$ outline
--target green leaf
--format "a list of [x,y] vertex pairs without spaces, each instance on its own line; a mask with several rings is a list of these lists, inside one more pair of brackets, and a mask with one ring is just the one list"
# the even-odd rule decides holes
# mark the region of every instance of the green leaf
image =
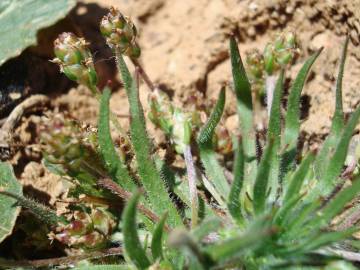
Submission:
[[348,123],[340,136],[340,139],[335,149],[334,153],[329,160],[323,175],[319,181],[317,185],[314,190],[314,195],[321,194],[325,196],[329,194],[338,183],[337,179],[341,173],[347,154],[350,141],[354,130],[359,120],[360,116],[360,106],[352,115]]
[[311,218],[313,213],[316,209],[320,207],[321,203],[322,203],[321,200],[317,199],[308,204],[304,204],[299,211],[293,211],[294,214],[292,216],[291,215],[292,219],[289,214],[287,218],[283,220],[282,223],[286,230],[282,236],[283,239],[287,239],[283,241],[288,241],[292,239],[297,238],[299,232],[307,221]]
[[223,169],[218,162],[213,148],[212,142],[215,129],[221,119],[225,104],[225,88],[222,88],[219,94],[217,102],[208,120],[200,132],[199,136],[197,141],[199,145],[200,153],[201,160],[204,166],[206,174],[211,181],[214,186],[223,198],[227,198],[229,193],[230,189],[224,174]]
[[165,222],[167,217],[167,213],[165,213],[160,220],[156,226],[152,237],[151,248],[153,259],[155,261],[159,258],[163,258],[163,250],[162,252],[163,244],[163,235]]
[[271,167],[269,173],[268,188],[270,187],[269,201],[273,203],[276,199],[279,185],[280,169],[279,171],[280,161],[279,151],[281,140],[281,99],[283,92],[284,69],[281,72],[277,80],[273,95],[268,127],[267,138],[269,144],[269,140],[274,140],[273,143],[274,144],[269,162]]
[[137,85],[131,76],[124,60],[120,52],[116,49],[116,55],[118,68],[122,77],[128,98],[131,117],[130,129],[131,139],[137,162],[139,174],[146,191],[149,200],[155,212],[160,216],[167,210],[169,214],[168,219],[169,225],[174,227],[182,225],[182,221],[174,205],[170,199],[163,180],[160,173],[157,169],[151,154],[152,147],[147,134],[143,110],[139,99],[139,95]]
[[307,175],[311,165],[315,158],[315,157],[314,153],[310,152],[301,163],[290,179],[289,185],[286,191],[284,198],[284,203],[285,203],[294,197],[299,195],[300,191],[306,176]]
[[297,75],[292,85],[289,93],[286,116],[285,117],[285,126],[283,139],[282,143],[282,147],[286,147],[287,151],[285,153],[282,158],[282,167],[285,171],[284,174],[289,168],[290,164],[294,164],[297,148],[297,144],[299,135],[300,127],[300,101],[302,90],[305,84],[307,76],[313,64],[321,52],[322,48],[315,53],[305,62],[300,70]]
[[358,178],[352,182],[352,185],[342,190],[322,209],[315,218],[313,218],[307,227],[312,228],[310,229],[314,230],[318,228],[321,228],[329,224],[332,219],[341,212],[345,205],[355,198],[355,196],[359,194],[360,190],[360,177],[356,177]]
[[239,138],[238,144],[236,150],[235,156],[235,160],[233,168],[234,177],[229,196],[228,201],[228,206],[229,212],[234,219],[241,224],[244,222],[244,218],[242,214],[240,199],[240,195],[244,179],[244,155],[242,139],[243,138]]
[[126,252],[132,261],[137,267],[141,269],[145,269],[150,266],[150,262],[146,255],[145,251],[142,246],[137,232],[136,215],[136,207],[140,197],[140,193],[136,192],[133,196],[128,202],[125,208],[122,216],[123,224],[124,246]]
[[2,65],[6,60],[19,55],[28,46],[36,44],[37,38],[37,31],[53,24],[60,19],[66,16],[66,15],[75,5],[77,1],[71,0],[2,0],[0,3],[0,34],[1,38],[0,49],[0,65]]
[[332,121],[332,125],[331,129],[332,129],[334,133],[341,133],[342,130],[344,126],[344,117],[342,99],[342,85],[344,70],[347,53],[347,51],[349,40],[349,36],[347,36],[345,42],[343,46],[340,62],[338,74],[336,84],[335,97],[336,95],[335,104],[335,110],[334,115]]
[[100,150],[100,152],[105,163],[105,165],[109,173],[112,177],[114,181],[124,188],[129,191],[133,191],[136,186],[134,182],[131,178],[125,165],[120,159],[119,155],[116,151],[114,144],[111,137],[109,119],[109,101],[111,93],[107,87],[103,93],[101,97],[100,104],[100,108],[98,128],[98,139]]
[[234,89],[237,99],[237,105],[241,131],[244,139],[244,151],[247,157],[251,157],[255,156],[255,136],[253,128],[253,110],[251,90],[251,86],[246,74],[235,39],[234,37],[230,37],[230,52],[232,71],[234,85]]
[[[16,206],[16,199],[5,196],[0,194],[0,218],[1,222],[0,229],[0,243],[8,236],[12,233],[13,228],[18,215],[20,211],[20,207]],[[6,163],[0,162],[0,188],[2,191],[11,192],[19,196],[22,196],[22,187],[15,177],[13,171],[12,166]]]
[[334,149],[341,138],[341,134],[344,127],[344,117],[342,99],[342,80],[343,76],[346,57],[349,38],[347,37],[344,44],[342,52],[336,85],[335,96],[336,97],[335,102],[335,109],[333,117],[331,126],[330,133],[324,143],[315,163],[316,169],[316,174],[319,179],[323,176],[326,171],[327,166],[329,161],[328,157],[332,149]]
[[274,140],[270,139],[268,142],[261,160],[259,166],[255,182],[253,194],[253,203],[254,209],[257,214],[262,214],[265,209],[266,201],[268,186],[269,178],[271,167],[271,159],[274,153]]
[[245,172],[243,186],[240,197],[241,205],[245,206],[249,196],[252,192],[256,175],[257,168],[255,135],[253,119],[253,110],[251,86],[246,74],[244,67],[235,38],[231,36],[230,41],[230,56],[234,88],[237,101],[237,108],[240,132],[243,138],[244,153],[245,157],[244,172]]

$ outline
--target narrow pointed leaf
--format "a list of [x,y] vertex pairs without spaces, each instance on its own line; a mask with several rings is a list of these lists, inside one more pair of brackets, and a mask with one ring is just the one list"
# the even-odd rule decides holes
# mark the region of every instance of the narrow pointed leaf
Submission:
[[104,161],[106,167],[113,180],[128,191],[132,191],[136,186],[134,182],[131,178],[125,165],[121,160],[117,152],[116,152],[114,144],[111,137],[109,119],[109,107],[110,91],[107,87],[104,91],[101,97],[100,104],[100,108],[98,128],[98,140],[101,154]]
[[309,153],[301,163],[290,179],[290,181],[284,197],[284,203],[285,203],[294,197],[299,195],[300,191],[306,176],[307,175],[311,165],[315,158],[315,157],[314,153]]
[[344,117],[342,99],[342,81],[344,70],[345,64],[348,45],[349,38],[347,37],[344,44],[342,52],[336,85],[335,96],[336,97],[335,102],[335,109],[333,117],[331,126],[330,133],[324,143],[319,153],[315,164],[316,168],[316,174],[318,178],[321,178],[326,171],[326,168],[328,164],[328,157],[330,153],[331,149],[335,148],[340,139],[342,131],[344,127]]
[[221,118],[224,109],[225,103],[225,89],[221,88],[217,102],[207,122],[200,132],[199,136],[197,141],[199,145],[200,153],[201,160],[204,166],[206,174],[222,197],[227,199],[230,189],[224,174],[223,169],[219,164],[216,158],[215,153],[213,149],[212,142],[215,129]]
[[256,158],[255,136],[253,118],[253,106],[252,101],[251,86],[246,74],[240,55],[238,47],[235,38],[231,36],[230,41],[230,56],[234,86],[234,90],[237,98],[237,108],[240,126],[241,135],[243,136],[243,141],[245,157],[250,160],[245,165],[246,178],[248,183],[244,183],[245,191],[249,192],[252,187],[256,172],[256,163],[255,156]]
[[235,160],[233,168],[234,177],[229,196],[228,201],[228,208],[231,215],[236,221],[240,223],[240,224],[244,222],[244,218],[242,214],[242,210],[240,200],[240,195],[244,179],[244,154],[243,147],[242,138],[239,138],[235,156]]
[[162,252],[163,246],[163,239],[164,227],[167,216],[167,212],[166,214],[164,214],[156,226],[152,237],[151,248],[153,259],[155,261],[159,258],[163,258],[163,250]]
[[240,126],[244,140],[244,151],[247,156],[255,156],[255,135],[253,129],[253,108],[252,101],[251,86],[246,74],[241,58],[237,45],[236,41],[233,36],[230,39],[230,52],[232,71],[234,86],[235,93],[237,98],[237,102],[238,112],[240,122]]
[[322,48],[315,53],[305,62],[300,70],[297,75],[292,85],[289,93],[286,116],[285,117],[285,124],[284,135],[282,143],[282,147],[287,147],[287,150],[283,156],[282,161],[282,168],[287,171],[289,168],[290,164],[294,164],[294,160],[296,155],[297,145],[300,129],[300,101],[302,90],[305,84],[306,79],[313,64],[322,51]]
[[124,242],[125,250],[128,255],[134,264],[140,269],[145,269],[150,266],[150,262],[146,255],[141,243],[137,232],[136,215],[137,204],[141,195],[138,191],[128,202],[125,208],[122,216],[123,224],[123,228]]
[[307,227],[312,229],[321,228],[329,224],[331,220],[343,210],[344,206],[348,203],[353,199],[360,193],[360,176],[354,181],[353,181],[351,186],[345,188],[336,195],[318,214],[316,218],[313,218]]
[[350,141],[356,126],[359,121],[360,115],[360,106],[352,115],[348,123],[344,129],[339,141],[335,149],[334,153],[327,163],[326,169],[323,176],[320,180],[314,191],[315,195],[320,194],[325,196],[329,194],[338,183],[336,180],[339,176],[342,170],[347,154]]
[[270,139],[267,144],[265,151],[260,162],[255,182],[253,194],[253,201],[254,209],[257,214],[261,214],[264,212],[265,208],[267,192],[271,165],[271,158],[274,153],[274,140]]
[[152,147],[147,134],[143,109],[140,102],[139,97],[138,88],[131,76],[124,60],[120,52],[117,49],[116,55],[118,67],[125,86],[130,108],[131,120],[130,127],[131,139],[138,166],[139,175],[147,193],[148,198],[155,212],[160,216],[167,210],[169,214],[168,219],[170,225],[175,227],[176,226],[182,225],[182,221],[173,203],[170,198],[160,173],[157,169],[151,154]]

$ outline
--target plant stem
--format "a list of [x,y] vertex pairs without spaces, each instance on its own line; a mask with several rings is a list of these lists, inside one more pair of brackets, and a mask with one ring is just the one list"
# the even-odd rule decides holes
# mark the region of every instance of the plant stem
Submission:
[[265,82],[265,91],[266,95],[267,107],[268,116],[270,116],[271,109],[272,105],[273,96],[276,84],[277,78],[277,76],[273,75],[266,75]]
[[198,200],[196,184],[196,170],[194,164],[190,145],[186,145],[185,149],[184,150],[184,156],[186,167],[188,179],[189,191],[190,193],[191,207],[192,216],[191,221],[191,226],[192,228],[196,227],[196,226],[198,222]]
[[[134,195],[132,193],[127,191],[122,188],[116,183],[110,179],[108,178],[104,178],[99,180],[98,180],[97,184],[102,187],[105,188],[115,195],[127,201]],[[160,218],[152,211],[142,204],[137,204],[137,206],[138,210],[146,216],[155,223],[160,221]],[[170,228],[165,223],[164,227],[167,232],[169,232]]]
[[0,259],[0,265],[3,267],[15,268],[24,267],[31,267],[29,268],[36,267],[34,268],[43,267],[60,266],[70,265],[68,264],[73,264],[80,261],[90,259],[96,259],[123,254],[123,249],[120,247],[111,248],[106,250],[100,251],[96,251],[83,254],[74,256],[70,256],[54,258],[47,259],[31,260],[23,260],[17,261],[2,259]]
[[138,69],[139,73],[151,91],[153,91],[155,90],[155,86],[147,74],[138,60],[134,58],[130,58],[132,62],[135,66]]

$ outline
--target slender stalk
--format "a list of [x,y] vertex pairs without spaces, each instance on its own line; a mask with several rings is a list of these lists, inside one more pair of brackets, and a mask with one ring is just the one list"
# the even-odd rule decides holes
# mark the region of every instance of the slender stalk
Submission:
[[[99,180],[98,180],[97,184],[102,187],[105,188],[115,195],[127,201],[134,195],[132,193],[127,191],[122,188],[116,183],[110,179],[108,178],[104,178]],[[138,210],[146,216],[155,223],[160,221],[160,218],[152,211],[142,204],[138,204],[137,206]],[[168,232],[171,230],[168,226],[169,225],[164,225],[165,230]]]
[[196,226],[198,222],[198,200],[196,184],[196,170],[194,164],[190,145],[186,145],[185,149],[184,150],[184,156],[186,167],[187,172],[189,189],[190,193],[191,207],[192,218],[191,219],[191,226],[192,228],[196,227]]
[[135,66],[138,69],[139,73],[151,91],[153,91],[155,90],[155,86],[147,74],[138,60],[134,58],[130,58],[132,62]]
[[98,259],[110,256],[120,255],[123,254],[123,250],[121,247],[117,247],[101,251],[96,251],[74,256],[70,256],[54,258],[47,259],[31,260],[24,260],[16,261],[10,260],[0,259],[0,266],[3,267],[15,268],[22,267],[33,267],[37,268],[39,267],[62,266],[66,265],[73,264],[80,261],[90,259]]
[[265,91],[266,95],[267,107],[268,116],[270,116],[271,109],[272,105],[273,96],[276,84],[277,78],[277,76],[273,75],[266,75],[265,84]]

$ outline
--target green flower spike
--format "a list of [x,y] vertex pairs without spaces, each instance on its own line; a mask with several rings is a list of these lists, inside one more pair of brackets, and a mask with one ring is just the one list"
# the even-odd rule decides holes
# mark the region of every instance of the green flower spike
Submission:
[[92,57],[90,52],[88,48],[88,44],[83,38],[79,38],[72,33],[64,32],[54,41],[54,52],[56,57],[52,62],[59,64],[61,72],[63,72],[69,79],[77,82],[84,85],[88,86],[92,86],[96,85],[97,81],[97,75],[94,66]]
[[264,60],[265,68],[266,72],[270,75],[275,72],[281,68],[283,68],[288,64],[289,64],[294,57],[298,51],[295,34],[292,32],[288,32],[279,35],[276,37],[274,43],[270,43],[266,45],[263,56],[264,56]]
[[137,31],[135,26],[131,20],[127,17],[122,15],[117,8],[112,7],[107,15],[103,17],[103,18],[100,24],[100,30],[102,34],[106,39],[108,46],[112,48],[119,48],[122,54],[126,55],[132,58],[137,58],[140,56],[141,52],[140,48],[136,42]]

